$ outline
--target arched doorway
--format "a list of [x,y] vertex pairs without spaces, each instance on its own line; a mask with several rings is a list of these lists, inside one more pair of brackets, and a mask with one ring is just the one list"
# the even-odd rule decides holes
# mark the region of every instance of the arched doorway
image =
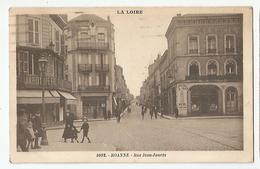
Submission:
[[226,90],[226,112],[229,113],[237,113],[237,89],[233,87],[228,87]]
[[213,85],[198,85],[190,88],[190,102],[189,107],[190,105],[190,111],[191,115],[215,115],[220,113],[221,111],[221,92],[219,88]]

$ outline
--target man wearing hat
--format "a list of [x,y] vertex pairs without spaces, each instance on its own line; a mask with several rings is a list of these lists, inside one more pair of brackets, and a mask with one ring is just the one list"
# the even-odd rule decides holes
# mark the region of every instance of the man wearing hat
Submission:
[[32,119],[33,129],[35,133],[35,142],[34,149],[40,149],[41,147],[39,145],[39,138],[43,137],[42,136],[42,124],[41,120],[40,113],[38,110],[33,116]]

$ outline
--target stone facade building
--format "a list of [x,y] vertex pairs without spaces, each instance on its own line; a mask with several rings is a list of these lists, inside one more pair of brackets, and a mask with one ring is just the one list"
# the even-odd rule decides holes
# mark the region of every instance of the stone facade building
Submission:
[[[23,108],[28,116],[37,112],[41,112],[42,106],[42,85],[44,85],[45,91],[45,112],[41,115],[43,123],[47,123],[49,124],[63,121],[63,114],[68,105],[72,104],[71,100],[75,99],[71,94],[72,83],[68,81],[66,71],[67,66],[66,63],[66,50],[63,31],[67,23],[65,15],[16,15],[16,59],[17,81],[17,110],[18,114]],[[44,77],[42,81],[39,59],[44,56],[47,60],[47,68]]]
[[[161,96],[161,111],[165,114],[174,114],[177,107],[180,116],[213,115],[222,115],[243,114],[243,63],[243,16],[240,14],[232,14],[212,15],[214,14],[186,15],[178,15],[173,17],[165,35],[167,39],[168,48],[163,55],[160,60],[159,68],[160,72]],[[140,98],[143,98],[144,91],[142,91]],[[151,79],[151,76],[146,79]]]
[[69,21],[65,31],[66,37],[66,41],[68,48],[68,64],[69,80],[72,81],[72,91],[77,100],[77,105],[74,111],[77,112],[77,118],[81,117],[85,115],[89,118],[94,118],[103,117],[108,111],[112,111],[112,101],[113,93],[115,90],[115,71],[114,67],[115,63],[115,56],[114,33],[114,27],[109,18],[106,20],[98,16],[91,14],[83,14],[76,17]]
[[179,110],[179,114],[183,116],[193,115],[216,114],[226,115],[229,114],[237,114],[243,112],[243,93],[242,95],[243,70],[242,64],[243,58],[243,31],[242,27],[243,23],[243,17],[239,14],[225,14],[221,15],[186,15],[173,17],[166,33],[166,37],[168,42],[168,49],[170,60],[170,66],[172,70],[171,91],[171,96],[176,96],[176,102],[171,102],[172,106],[171,112],[173,112],[176,106]]

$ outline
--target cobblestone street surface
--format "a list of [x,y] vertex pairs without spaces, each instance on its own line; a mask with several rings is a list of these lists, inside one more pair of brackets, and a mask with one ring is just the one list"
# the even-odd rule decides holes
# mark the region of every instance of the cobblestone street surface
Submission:
[[[115,120],[107,121],[99,121],[89,122],[90,128],[89,136],[92,143],[87,143],[86,139],[84,143],[69,143],[71,142],[64,143],[61,137],[62,137],[63,129],[48,130],[47,132],[49,144],[48,146],[43,146],[39,151],[91,151],[95,150],[100,151],[118,150],[141,151],[161,151],[200,150],[243,150],[243,122],[242,118],[206,118],[188,119],[182,118],[169,120],[160,117],[156,120],[155,118],[151,120],[148,111],[145,115],[145,119],[141,120],[141,107],[132,106],[132,113],[127,114],[121,119],[121,123],[117,124]],[[80,132],[79,137],[79,141],[81,141],[82,136]]]

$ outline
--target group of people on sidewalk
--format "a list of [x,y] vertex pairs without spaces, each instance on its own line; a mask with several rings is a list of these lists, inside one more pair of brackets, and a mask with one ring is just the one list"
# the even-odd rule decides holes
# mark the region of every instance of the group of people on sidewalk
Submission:
[[[142,120],[144,120],[144,117],[146,113],[148,108],[149,108],[149,110],[150,118],[153,119],[153,115],[155,119],[157,119],[159,111],[159,108],[153,105],[148,107],[149,106],[141,105],[140,103],[141,108],[141,112]],[[178,118],[179,114],[178,108],[176,106],[174,114],[176,119]],[[161,117],[163,117],[163,115],[161,112]]]
[[44,135],[44,133],[45,129],[42,126],[41,120],[40,113],[39,111],[35,113],[29,114],[23,109],[22,109],[18,112],[17,125],[17,148],[21,148],[19,149],[24,152],[28,152],[31,149],[40,149],[39,143]]
[[66,113],[65,122],[65,126],[64,131],[62,137],[64,140],[64,142],[67,142],[67,139],[71,139],[72,144],[74,141],[74,140],[78,143],[79,143],[78,138],[78,132],[79,134],[82,130],[83,132],[83,136],[81,142],[82,143],[83,143],[85,138],[87,138],[89,144],[91,142],[89,137],[88,136],[89,129],[89,125],[87,121],[88,121],[86,117],[84,117],[82,118],[83,122],[81,126],[80,131],[78,131],[76,127],[74,125],[74,117],[73,113],[68,112]]

